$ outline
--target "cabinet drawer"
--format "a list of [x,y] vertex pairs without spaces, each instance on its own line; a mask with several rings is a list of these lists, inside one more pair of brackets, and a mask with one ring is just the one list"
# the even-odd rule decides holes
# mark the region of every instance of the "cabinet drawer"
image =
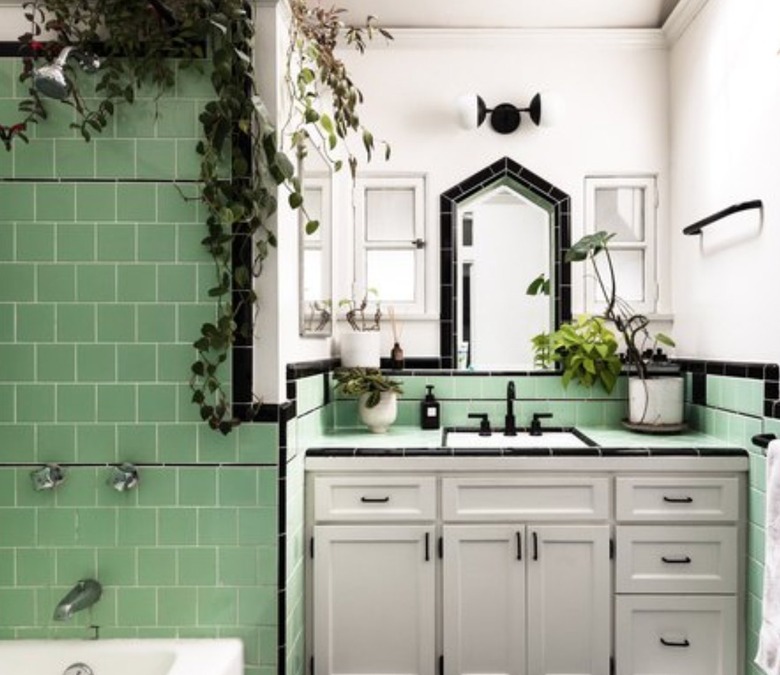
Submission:
[[607,478],[595,477],[570,478],[541,476],[532,478],[444,478],[442,482],[442,499],[443,519],[451,521],[483,521],[508,520],[537,521],[565,519],[569,521],[607,519],[609,510],[609,487]]
[[432,477],[385,477],[381,476],[359,477],[350,476],[340,477],[323,477],[314,478],[314,516],[316,521],[347,521],[364,520],[387,521],[393,520],[416,521],[426,521],[436,519],[436,479]]
[[737,593],[737,527],[678,526],[674,527],[648,526],[618,526],[616,530],[617,545],[616,564],[616,589],[618,593]]
[[616,639],[615,650],[617,675],[636,675],[650,673],[662,673],[666,675],[733,675],[739,671],[737,665],[737,598],[732,596],[618,596],[616,600]]
[[641,478],[618,477],[616,484],[616,516],[618,521],[736,521],[739,507],[738,496],[738,481],[736,477],[687,478],[683,477]]

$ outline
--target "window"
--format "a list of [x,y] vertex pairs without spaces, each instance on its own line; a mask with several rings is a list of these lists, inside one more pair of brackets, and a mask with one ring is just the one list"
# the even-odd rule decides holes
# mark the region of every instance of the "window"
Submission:
[[[655,176],[612,176],[608,177],[586,177],[585,182],[585,232],[590,234],[601,230],[616,234],[610,242],[610,252],[615,270],[616,284],[620,298],[630,304],[634,311],[649,314],[656,312],[658,296],[656,249],[657,211],[657,191]],[[586,274],[586,308],[588,312],[597,313],[604,310],[603,297],[591,273]],[[597,256],[596,261],[603,272],[602,278],[609,284],[609,278],[603,256]]]
[[426,278],[425,255],[426,243],[424,178],[420,176],[404,177],[375,177],[358,179],[356,183],[355,200],[355,287],[376,289],[378,297],[384,306],[393,305],[399,314],[423,314],[425,310]]

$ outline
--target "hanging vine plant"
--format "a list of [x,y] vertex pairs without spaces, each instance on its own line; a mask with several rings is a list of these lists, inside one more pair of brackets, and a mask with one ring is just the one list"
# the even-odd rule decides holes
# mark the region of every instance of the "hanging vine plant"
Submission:
[[[247,310],[257,299],[251,286],[276,240],[269,221],[276,211],[279,186],[286,188],[291,208],[303,208],[302,188],[292,161],[280,146],[275,129],[255,89],[252,50],[255,28],[246,0],[37,0],[22,5],[31,29],[20,38],[24,66],[20,79],[30,84],[29,96],[20,103],[21,121],[0,129],[0,138],[9,150],[17,140],[28,141],[27,130],[47,118],[46,102],[32,84],[36,67],[54,59],[68,45],[84,53],[99,51],[102,62],[94,97],[83,98],[74,80],[62,102],[75,108],[77,119],[73,124],[87,141],[107,127],[118,106],[132,104],[140,86],[155,86],[160,94],[174,87],[177,67],[200,67],[207,59],[215,97],[201,111],[202,139],[196,147],[200,160],[201,201],[205,204],[207,233],[201,242],[215,262],[215,284],[208,292],[216,304],[214,320],[203,324],[193,344],[197,354],[189,373],[193,404],[198,405],[202,419],[225,435],[241,422],[233,416],[230,396],[221,374],[236,340],[251,341],[253,312]],[[311,128],[325,133],[331,151],[352,132],[360,132],[370,160],[374,137],[360,124],[356,110],[362,99],[334,52],[339,31],[346,31],[347,42],[362,50],[377,30],[371,17],[364,28],[347,28],[341,19],[341,10],[310,10],[303,0],[293,0],[291,42],[304,59],[296,77],[299,84],[291,94],[292,106],[302,114],[292,116],[291,147],[300,149]],[[325,114],[312,115],[319,89],[311,86],[314,81],[330,90],[335,111],[332,119]],[[358,161],[349,153],[353,174]],[[310,221],[306,230],[316,230],[316,223]]]

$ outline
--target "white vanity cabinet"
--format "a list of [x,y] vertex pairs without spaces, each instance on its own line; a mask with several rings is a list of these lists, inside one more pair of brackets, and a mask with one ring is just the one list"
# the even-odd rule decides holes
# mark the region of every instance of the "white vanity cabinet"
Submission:
[[737,638],[739,603],[740,500],[739,479],[735,476],[689,477],[620,477],[616,477],[616,555],[615,650],[617,675],[637,675],[659,671],[667,675],[730,675],[741,671]]
[[[740,675],[743,671],[743,610],[745,475],[743,458],[730,460],[629,458],[562,461],[512,461],[452,458],[444,469],[431,459],[320,460],[307,466],[307,530],[312,538],[312,555],[308,565],[308,650],[313,660],[311,675],[488,675]],[[709,474],[691,467],[716,466]]]

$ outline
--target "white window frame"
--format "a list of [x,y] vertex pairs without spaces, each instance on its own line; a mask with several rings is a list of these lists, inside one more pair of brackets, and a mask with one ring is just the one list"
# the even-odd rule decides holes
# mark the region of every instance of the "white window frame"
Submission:
[[[596,222],[595,210],[596,190],[607,188],[627,188],[642,189],[644,193],[644,239],[636,242],[618,242],[611,240],[609,246],[612,251],[644,251],[644,267],[643,276],[645,301],[629,301],[633,312],[651,315],[657,311],[659,292],[657,251],[658,229],[658,188],[656,175],[638,175],[586,176],[584,190],[585,214],[584,233],[589,234],[606,229]],[[598,288],[591,269],[585,270],[585,311],[594,314],[603,313],[606,307],[602,292]],[[616,282],[619,296],[621,286],[619,277]]]
[[[426,215],[426,180],[424,175],[415,174],[399,176],[363,176],[356,179],[354,189],[354,256],[353,289],[367,289],[367,252],[374,250],[410,250],[414,252],[415,279],[414,298],[413,302],[397,302],[380,296],[379,300],[385,305],[392,304],[396,313],[401,317],[424,316],[428,308],[426,300],[429,283],[426,252],[430,249],[430,239]],[[366,193],[372,189],[388,189],[413,190],[413,208],[414,238],[374,242],[367,241],[367,230]],[[422,242],[422,247],[416,244],[417,239]]]

